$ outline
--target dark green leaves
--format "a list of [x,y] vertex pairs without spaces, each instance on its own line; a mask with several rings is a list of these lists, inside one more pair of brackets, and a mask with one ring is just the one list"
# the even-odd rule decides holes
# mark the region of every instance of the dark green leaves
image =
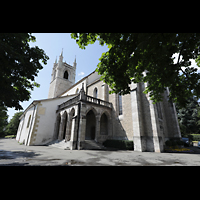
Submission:
[[[148,82],[148,86],[145,91],[145,93],[150,93],[151,99],[155,102],[160,101],[162,97],[162,93],[166,87],[170,87],[170,99],[184,106],[188,98],[193,95],[200,97],[200,74],[197,73],[196,69],[189,67],[191,63],[190,59],[196,59],[197,65],[200,66],[200,60],[199,55],[200,51],[200,34],[196,33],[78,33],[80,34],[74,33],[70,35],[77,41],[80,48],[85,48],[88,44],[92,44],[97,40],[99,40],[101,45],[105,43],[109,46],[109,51],[103,54],[100,59],[100,62],[97,67],[96,71],[102,75],[102,79],[111,87],[112,92],[126,94],[130,92],[130,88],[129,85],[132,81],[136,83],[143,81],[144,82]],[[179,56],[175,64],[173,56],[176,52]],[[182,67],[186,67],[184,71]]]
[[0,78],[1,76],[0,83],[0,106],[15,107],[15,109],[22,109],[18,102],[22,101],[29,100],[30,96],[30,91],[28,90],[33,90],[34,86],[38,87],[40,85],[34,82],[35,78],[38,73],[43,67],[40,63],[40,59],[44,64],[47,64],[48,57],[43,50],[36,46],[34,47],[30,47],[28,42],[32,41],[33,43],[37,39],[29,33],[1,33],[0,36]]

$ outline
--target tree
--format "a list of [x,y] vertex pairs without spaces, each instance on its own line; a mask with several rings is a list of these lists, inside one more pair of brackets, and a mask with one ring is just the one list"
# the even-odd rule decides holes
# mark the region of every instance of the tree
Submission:
[[[170,88],[170,92],[169,99],[179,103],[181,106],[185,106],[189,97],[193,94],[200,98],[200,73],[197,73],[197,69],[193,67],[190,67],[191,63],[190,59],[195,59],[198,66],[200,66],[200,33],[72,33],[71,38],[75,39],[80,48],[84,49],[89,44],[93,44],[97,39],[101,45],[108,45],[109,50],[102,54],[101,58],[96,70],[102,77],[101,79],[109,85],[112,90],[112,93],[117,93],[126,94],[130,92],[130,83],[149,82],[144,92],[149,94],[154,103],[162,100],[162,94],[167,86]],[[178,52],[178,59],[176,63],[174,63],[174,54]]]
[[3,106],[0,106],[0,137],[4,137],[5,135],[5,129],[8,123],[7,121],[8,117],[7,112],[7,108]]
[[40,49],[38,46],[32,47],[28,46],[30,41],[35,42],[36,38],[30,33],[1,33],[0,36],[0,78],[1,76],[0,83],[0,106],[13,107],[17,110],[24,109],[20,106],[19,102],[25,101],[29,101],[31,95],[30,90],[33,90],[34,87],[39,87],[39,84],[34,81],[38,73],[43,67],[40,62],[40,59],[43,64],[47,64],[47,60],[50,58],[45,54],[44,50]]
[[199,125],[200,118],[200,114],[199,116],[200,111],[200,107],[198,103],[197,99],[194,95],[193,97],[190,97],[187,101],[186,107],[182,108],[181,108],[177,102],[176,107],[179,123],[181,132],[182,136],[188,137],[186,136],[189,134],[196,134],[200,133],[200,123]]
[[7,126],[6,127],[5,134],[8,135],[16,135],[17,133],[18,128],[19,124],[19,118],[22,114],[24,112],[18,112],[16,113],[15,113],[11,120],[9,122]]

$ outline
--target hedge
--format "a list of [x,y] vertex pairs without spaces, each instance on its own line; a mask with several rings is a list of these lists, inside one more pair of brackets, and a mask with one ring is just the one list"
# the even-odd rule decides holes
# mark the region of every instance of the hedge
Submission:
[[188,137],[190,141],[200,141],[200,134],[189,134]]
[[166,147],[167,146],[171,146],[184,145],[184,142],[179,139],[172,138],[168,140],[165,142]]
[[122,150],[134,150],[133,145],[133,141],[129,140],[114,140],[111,139],[104,141],[103,144],[105,147],[109,147],[116,148]]

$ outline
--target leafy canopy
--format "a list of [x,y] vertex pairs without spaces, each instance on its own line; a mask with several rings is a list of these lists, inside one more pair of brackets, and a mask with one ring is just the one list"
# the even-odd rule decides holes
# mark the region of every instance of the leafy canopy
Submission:
[[23,113],[24,112],[16,112],[12,118],[9,122],[7,126],[6,127],[5,134],[8,135],[16,135],[17,133],[17,131],[19,124],[20,121],[19,118]]
[[43,64],[47,64],[47,60],[50,58],[45,54],[44,50],[39,48],[38,46],[32,47],[28,46],[30,41],[35,42],[36,38],[30,33],[0,33],[0,93],[0,106],[13,107],[17,110],[18,109],[23,109],[18,102],[27,101],[30,99],[30,90],[33,90],[34,87],[39,87],[39,84],[34,81],[38,73],[43,67],[39,60],[41,60]]
[[0,106],[0,137],[4,137],[5,133],[5,129],[8,123],[8,122],[7,119],[8,121],[7,108],[3,106]]
[[179,105],[177,102],[176,107],[177,112],[180,128],[182,136],[187,137],[189,133],[190,134],[196,134],[200,133],[200,107],[199,105],[196,97],[189,97],[187,101],[186,107],[182,108],[181,109]]
[[[175,102],[179,102],[180,106],[185,106],[189,97],[194,95],[200,98],[200,75],[195,67],[190,67],[191,63],[190,59],[195,59],[198,66],[200,67],[200,59],[199,55],[200,51],[200,33],[72,33],[71,38],[75,39],[80,48],[84,49],[89,44],[93,44],[97,39],[101,45],[108,45],[109,50],[102,54],[101,58],[96,70],[102,77],[101,79],[109,85],[112,90],[112,93],[117,93],[126,94],[130,92],[130,83],[148,82],[148,85],[145,89],[144,93],[149,93],[151,99],[155,103],[162,100],[162,94],[167,86],[170,88],[170,93],[169,98]],[[178,52],[178,59],[176,63],[174,63],[174,54]],[[182,67],[186,67],[184,71]]]

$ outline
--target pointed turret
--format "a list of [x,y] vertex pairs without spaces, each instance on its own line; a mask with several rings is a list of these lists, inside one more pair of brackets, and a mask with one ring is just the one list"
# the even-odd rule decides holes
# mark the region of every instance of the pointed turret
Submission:
[[74,59],[73,67],[75,67],[75,69],[77,64],[76,61],[76,55],[75,57],[75,61]]
[[63,47],[61,53],[61,55],[60,53],[58,64],[58,69],[61,69],[63,64]]
[[59,62],[63,62],[63,47],[60,55],[59,58]]
[[56,55],[55,64],[57,64],[57,57]]

